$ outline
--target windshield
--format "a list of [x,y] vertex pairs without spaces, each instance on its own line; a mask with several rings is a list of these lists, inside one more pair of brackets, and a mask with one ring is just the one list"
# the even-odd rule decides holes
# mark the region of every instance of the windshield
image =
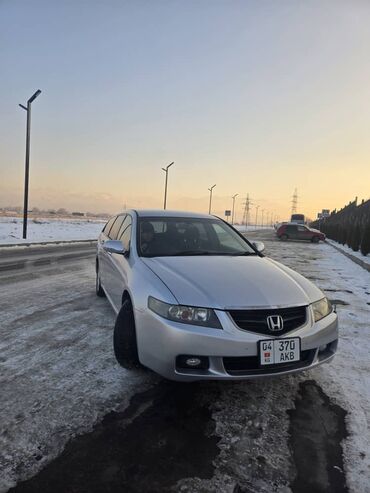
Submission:
[[137,243],[139,255],[144,257],[167,256],[215,255],[256,255],[256,253],[246,240],[240,237],[238,233],[219,219],[197,218],[165,217],[146,217],[139,218]]

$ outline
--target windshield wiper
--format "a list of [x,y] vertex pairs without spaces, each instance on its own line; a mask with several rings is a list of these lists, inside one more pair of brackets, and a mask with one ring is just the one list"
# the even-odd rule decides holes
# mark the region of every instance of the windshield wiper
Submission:
[[205,251],[195,250],[185,250],[187,251],[182,251],[171,254],[170,256],[192,256],[201,255],[199,256],[206,255],[220,255],[216,252]]
[[174,253],[170,256],[198,256],[196,255],[203,256],[207,256],[205,255],[212,256],[242,256],[257,255],[257,253],[253,252],[222,252],[212,251],[190,250],[185,250],[187,251],[182,251]]
[[251,252],[245,251],[247,252],[239,252],[230,254],[230,255],[235,256],[254,256],[259,255],[255,252]]

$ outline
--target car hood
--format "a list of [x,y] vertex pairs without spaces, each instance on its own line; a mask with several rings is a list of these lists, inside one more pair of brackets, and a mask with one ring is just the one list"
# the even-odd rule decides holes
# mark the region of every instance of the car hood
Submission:
[[218,256],[189,256],[187,257],[164,257],[142,258],[143,262],[164,282],[175,297],[179,304],[224,309],[278,307],[305,305],[322,298],[323,294],[320,290],[304,277],[279,263],[265,257],[253,256],[248,257]]
[[309,228],[310,231],[313,232],[323,234],[321,231],[313,228]]

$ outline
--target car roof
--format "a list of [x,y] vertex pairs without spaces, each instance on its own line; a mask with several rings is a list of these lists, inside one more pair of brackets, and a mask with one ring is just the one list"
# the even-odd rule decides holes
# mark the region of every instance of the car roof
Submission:
[[215,218],[215,216],[193,212],[185,211],[172,210],[152,209],[133,209],[133,211],[137,213],[139,217],[170,217],[193,218],[206,218],[210,219]]
[[283,226],[287,226],[291,225],[298,226],[305,226],[309,228],[310,227],[305,224],[303,224],[295,222],[288,222],[290,223],[285,223],[281,225]]

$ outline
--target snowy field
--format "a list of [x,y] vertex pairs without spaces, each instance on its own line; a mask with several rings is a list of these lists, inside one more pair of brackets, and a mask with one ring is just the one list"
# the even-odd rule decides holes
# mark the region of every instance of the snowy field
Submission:
[[[106,222],[105,220],[71,219],[52,219],[48,218],[32,219],[28,220],[27,235],[27,239],[23,240],[22,236],[23,228],[23,219],[12,217],[0,217],[0,244],[15,244],[52,241],[88,240],[97,238],[103,227]],[[254,226],[247,226],[238,225],[234,226],[241,232],[252,231],[259,229]]]
[[23,224],[23,218],[0,217],[0,244],[14,244],[51,241],[63,241],[92,239],[96,239],[101,231],[106,221],[102,220],[74,219],[45,219],[41,218],[37,219],[29,219],[27,227],[27,240],[22,240]]
[[[58,456],[70,440],[89,431],[111,411],[124,409],[136,393],[158,384],[158,378],[150,372],[122,370],[115,362],[111,344],[114,315],[105,299],[97,299],[94,293],[94,266],[91,260],[76,260],[67,265],[40,268],[34,272],[18,272],[13,279],[5,272],[1,287],[0,312],[2,317],[0,328],[0,387],[1,395],[0,418],[0,492],[33,475]],[[215,429],[212,433],[218,437],[218,454],[212,461],[214,471],[207,479],[195,475],[181,479],[173,491],[196,492],[222,492],[250,491],[262,493],[289,493],[295,469],[289,442],[289,410],[294,409],[301,383],[315,381],[329,398],[345,410],[348,435],[342,442],[347,485],[351,493],[369,493],[370,477],[370,274],[328,244],[276,241],[272,231],[251,234],[250,240],[265,240],[267,255],[298,271],[316,283],[337,306],[340,325],[340,341],[338,353],[331,363],[303,373],[257,381],[231,383],[204,382],[198,387],[200,398],[211,414]]]
[[263,229],[272,229],[271,227],[265,226],[262,228],[261,226],[247,225],[249,226],[243,225],[234,225],[234,228],[241,232],[250,232]]

